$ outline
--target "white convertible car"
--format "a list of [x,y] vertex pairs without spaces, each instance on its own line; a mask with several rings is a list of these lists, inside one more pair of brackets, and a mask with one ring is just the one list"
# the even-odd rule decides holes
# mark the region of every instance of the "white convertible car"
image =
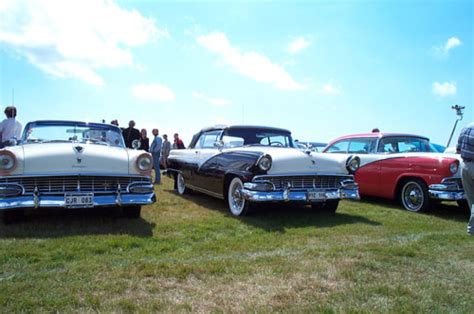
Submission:
[[142,205],[155,203],[155,196],[151,178],[152,160],[151,155],[142,151],[126,149],[120,129],[112,125],[71,121],[37,121],[26,124],[20,144],[0,150],[0,211],[6,221],[23,214],[25,209],[37,209],[41,207],[82,208],[121,206],[125,215],[131,218],[139,218]]
[[295,148],[290,131],[278,128],[255,126],[217,126],[204,129],[195,135],[188,149],[182,150],[172,150],[169,157],[169,166],[167,173],[175,179],[175,187],[179,194],[184,194],[189,190],[193,190],[226,200],[231,213],[236,216],[245,215],[253,203],[278,202],[297,202],[303,204],[311,204],[313,208],[335,213],[340,199],[359,199],[358,187],[354,180],[353,173],[359,168],[360,160],[357,156],[339,156],[310,152],[303,152]]

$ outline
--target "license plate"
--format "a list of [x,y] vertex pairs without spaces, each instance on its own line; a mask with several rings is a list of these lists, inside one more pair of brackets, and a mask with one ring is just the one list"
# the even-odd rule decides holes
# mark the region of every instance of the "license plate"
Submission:
[[326,194],[325,192],[317,191],[308,191],[308,200],[325,200],[326,198]]
[[86,208],[93,207],[94,205],[94,197],[93,193],[73,193],[69,194],[65,194],[65,207],[68,208]]

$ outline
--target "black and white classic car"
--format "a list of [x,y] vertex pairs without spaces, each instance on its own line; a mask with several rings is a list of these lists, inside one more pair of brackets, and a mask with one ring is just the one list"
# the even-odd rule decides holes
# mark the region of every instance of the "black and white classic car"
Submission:
[[151,155],[142,151],[126,149],[121,131],[118,127],[112,125],[71,121],[37,121],[26,124],[20,144],[0,150],[0,211],[6,221],[23,213],[25,209],[37,209],[41,207],[82,208],[121,206],[126,217],[139,218],[142,205],[155,203],[155,196],[151,179],[152,159]]
[[278,128],[254,126],[217,126],[202,130],[194,136],[187,150],[172,150],[169,157],[169,168],[166,173],[175,179],[175,188],[180,195],[190,190],[201,192],[227,201],[230,212],[236,216],[246,215],[252,203],[273,202],[299,202],[305,204],[311,204],[313,208],[322,209],[335,213],[340,199],[359,199],[358,187],[352,175],[359,167],[360,159],[355,156],[341,158],[340,156],[301,151],[295,148],[290,131]]

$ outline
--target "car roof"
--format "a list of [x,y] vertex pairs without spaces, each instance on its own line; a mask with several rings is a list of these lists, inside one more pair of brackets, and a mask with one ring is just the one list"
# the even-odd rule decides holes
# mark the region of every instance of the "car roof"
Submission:
[[403,133],[376,132],[372,133],[368,133],[354,134],[342,136],[335,139],[329,143],[333,143],[337,141],[345,139],[358,138],[376,138],[391,137],[396,136],[413,137],[422,138],[428,140],[430,139],[428,137],[413,134]]
[[222,125],[217,125],[209,127],[204,128],[199,132],[204,132],[216,130],[229,130],[242,129],[263,130],[267,130],[279,132],[291,133],[289,130],[281,128],[263,126],[245,125],[234,125],[230,126]]

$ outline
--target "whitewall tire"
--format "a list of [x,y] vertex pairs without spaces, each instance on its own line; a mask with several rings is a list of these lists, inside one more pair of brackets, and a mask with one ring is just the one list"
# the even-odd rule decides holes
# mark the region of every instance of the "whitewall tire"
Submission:
[[187,193],[187,188],[185,182],[185,180],[181,173],[178,173],[176,177],[176,189],[179,195],[183,195],[183,194]]
[[243,184],[240,178],[234,177],[230,182],[227,192],[227,198],[229,210],[233,216],[243,216],[247,214],[250,208],[250,204],[244,197],[242,193],[243,188]]

